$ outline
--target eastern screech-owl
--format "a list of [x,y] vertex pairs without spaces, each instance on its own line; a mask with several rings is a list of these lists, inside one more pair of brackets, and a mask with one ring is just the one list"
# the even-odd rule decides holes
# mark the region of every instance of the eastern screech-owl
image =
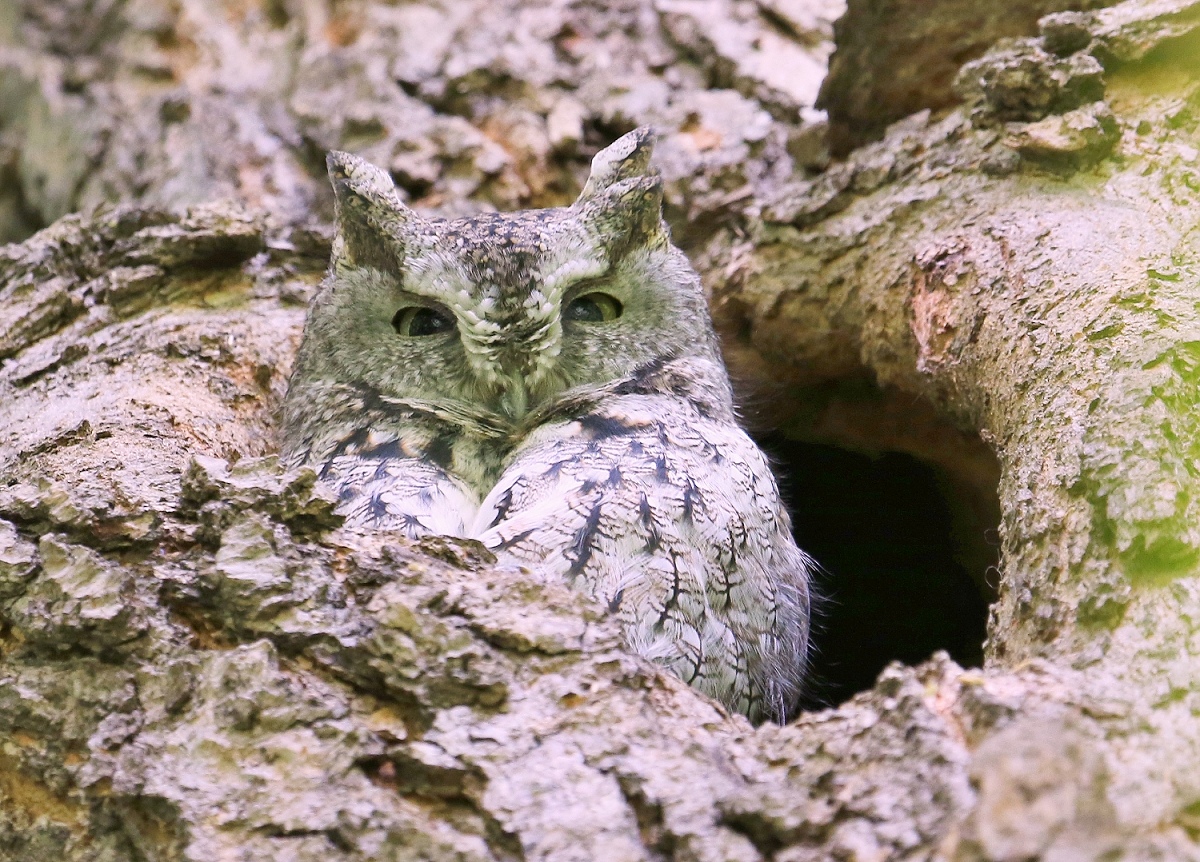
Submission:
[[808,632],[810,559],[797,547],[766,458],[736,422],[731,391],[698,277],[670,237],[661,216],[662,182],[649,168],[652,135],[639,128],[596,155],[588,182],[573,206],[446,220],[422,217],[402,204],[387,173],[352,155],[334,152],[327,159],[336,196],[337,231],[329,273],[313,301],[284,409],[285,456],[293,464],[311,463],[338,493],[349,523],[405,532],[409,537],[438,534],[478,539],[501,559],[571,583],[605,604],[620,621],[628,646],[750,719],[784,720],[796,706],[804,671]]

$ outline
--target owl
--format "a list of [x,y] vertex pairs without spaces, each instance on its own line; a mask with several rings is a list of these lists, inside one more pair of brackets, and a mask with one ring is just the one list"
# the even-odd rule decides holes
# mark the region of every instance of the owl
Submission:
[[731,390],[698,276],[671,240],[661,214],[662,184],[649,165],[653,135],[643,127],[598,153],[580,197],[569,207],[442,219],[421,216],[401,203],[388,173],[352,155],[333,151],[327,161],[335,193],[337,230],[328,274],[312,302],[283,410],[284,458],[293,465],[310,464],[335,491],[348,523],[418,537],[435,534],[478,540],[504,563],[519,564],[538,577],[565,581],[603,603],[619,621],[627,646],[751,720],[787,720],[801,693],[809,628],[809,582],[814,563],[796,546],[767,458],[737,423]]

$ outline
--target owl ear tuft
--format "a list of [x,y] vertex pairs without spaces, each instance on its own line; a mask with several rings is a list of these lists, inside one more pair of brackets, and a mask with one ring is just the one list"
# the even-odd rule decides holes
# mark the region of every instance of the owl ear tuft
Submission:
[[335,219],[337,231],[334,243],[332,262],[334,266],[368,266],[388,271],[397,271],[403,263],[405,235],[418,216],[400,200],[390,174],[360,157],[340,151],[330,151],[326,160],[328,172],[335,196]]
[[607,251],[611,260],[617,260],[635,248],[659,248],[669,244],[669,231],[662,217],[663,187],[659,176],[634,176],[615,183],[593,197],[576,204],[585,223]]
[[661,215],[663,192],[661,177],[649,165],[656,134],[650,126],[642,126],[628,133],[593,157],[591,175],[574,206],[615,260],[633,248],[662,246],[670,241]]
[[596,154],[592,161],[590,176],[576,203],[581,204],[596,197],[619,182],[635,177],[648,176],[650,169],[650,160],[656,136],[652,126],[642,126],[622,136],[609,146]]

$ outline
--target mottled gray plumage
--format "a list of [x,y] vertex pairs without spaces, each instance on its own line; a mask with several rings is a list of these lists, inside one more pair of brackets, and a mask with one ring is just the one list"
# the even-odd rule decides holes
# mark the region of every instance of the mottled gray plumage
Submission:
[[620,621],[630,648],[665,665],[691,684],[749,717],[784,719],[795,707],[803,675],[808,634],[810,561],[796,546],[766,458],[735,421],[731,392],[698,278],[683,254],[671,244],[661,216],[661,183],[649,169],[651,134],[639,128],[597,155],[587,185],[572,207],[444,220],[421,217],[400,203],[388,174],[349,154],[331,153],[328,164],[336,195],[338,229],[329,274],[313,302],[284,410],[285,455],[294,463],[311,463],[338,492],[348,522],[420,535],[441,534],[479,539],[503,560],[528,566],[543,577],[564,579],[605,603]]

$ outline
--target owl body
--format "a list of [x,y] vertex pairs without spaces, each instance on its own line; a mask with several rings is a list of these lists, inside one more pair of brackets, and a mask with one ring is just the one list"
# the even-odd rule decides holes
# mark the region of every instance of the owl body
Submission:
[[542,577],[567,581],[600,601],[618,618],[629,648],[669,668],[687,682],[749,717],[783,719],[794,709],[803,678],[808,633],[810,561],[796,546],[766,458],[736,422],[731,392],[698,278],[681,252],[670,244],[661,216],[661,185],[649,171],[650,135],[639,129],[597,155],[587,187],[572,207],[442,221],[418,217],[398,200],[387,174],[351,156],[331,153],[330,164],[338,205],[338,233],[329,275],[313,303],[284,409],[285,455],[294,463],[310,463],[337,492],[349,523],[419,535],[442,534],[480,540],[503,562],[519,563]]

